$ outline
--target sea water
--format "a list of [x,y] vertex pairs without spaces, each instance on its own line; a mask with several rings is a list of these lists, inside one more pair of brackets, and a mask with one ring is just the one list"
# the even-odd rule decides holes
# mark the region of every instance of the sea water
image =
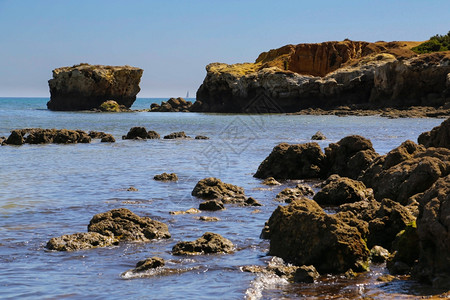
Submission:
[[[46,109],[47,98],[0,98],[0,136],[8,136],[11,129],[38,127],[105,131],[115,136],[117,143],[104,143],[94,140],[89,144],[0,146],[0,299],[70,298],[109,299],[129,298],[152,299],[249,299],[369,297],[380,298],[434,293],[412,281],[398,281],[380,284],[373,279],[387,271],[376,267],[370,272],[351,281],[337,277],[326,277],[314,284],[291,284],[277,278],[242,272],[240,267],[247,265],[266,265],[271,258],[267,255],[269,243],[259,237],[265,222],[280,203],[274,200],[276,193],[287,187],[293,187],[299,181],[290,181],[269,189],[253,176],[259,165],[279,142],[298,143],[310,142],[311,135],[320,130],[328,139],[318,142],[322,148],[348,135],[357,134],[370,139],[377,153],[384,154],[408,139],[416,141],[419,134],[440,124],[442,119],[389,119],[376,116],[358,117],[275,115],[260,115],[128,112],[124,113],[53,112]],[[92,215],[121,207],[127,208],[141,216],[147,216],[168,224],[172,238],[145,243],[122,243],[116,247],[70,252],[53,252],[45,249],[46,242],[53,237],[85,231]],[[252,196],[264,205],[257,208],[228,205],[226,210],[195,215],[170,215],[169,211],[184,210],[198,206],[201,201],[191,196],[192,189],[199,180],[211,176],[243,187],[247,196]],[[234,254],[221,255],[171,256],[171,249],[179,241],[195,240],[207,231],[218,233],[231,240],[237,246]],[[188,136],[205,135],[210,140],[150,140],[144,141],[122,140],[122,136],[133,126],[141,126],[164,135],[183,130]],[[165,258],[167,267],[178,271],[151,277],[125,278],[120,274],[134,267],[138,261],[154,256]],[[163,172],[176,172],[179,182],[153,181],[153,176]],[[164,99],[138,99],[132,109],[143,109]],[[205,222],[195,219],[200,215],[219,217],[219,222]],[[136,192],[126,191],[131,186],[138,188]]]

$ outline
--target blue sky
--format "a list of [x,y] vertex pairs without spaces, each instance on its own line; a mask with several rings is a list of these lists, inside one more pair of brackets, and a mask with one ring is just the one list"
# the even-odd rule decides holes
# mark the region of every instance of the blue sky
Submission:
[[139,97],[161,97],[184,96],[188,90],[192,97],[206,76],[205,66],[212,62],[232,63],[254,61],[260,52],[288,44],[309,43],[344,39],[372,41],[415,40],[425,40],[435,34],[446,34],[450,29],[450,0],[419,1],[415,0],[379,1],[360,0],[300,1],[229,0],[225,1],[205,0],[144,1],[84,0],[73,1],[53,0],[0,0],[0,97],[25,96],[49,97],[47,80],[51,78],[52,69],[84,62],[93,64],[128,65],[144,68]]

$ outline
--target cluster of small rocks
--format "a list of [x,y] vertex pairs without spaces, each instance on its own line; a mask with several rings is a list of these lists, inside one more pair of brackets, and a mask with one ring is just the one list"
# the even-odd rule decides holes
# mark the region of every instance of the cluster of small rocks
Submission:
[[161,104],[153,103],[151,104],[150,108],[150,112],[188,112],[192,105],[192,101],[187,101],[184,99],[180,97],[176,98],[170,98],[167,102],[162,100]]

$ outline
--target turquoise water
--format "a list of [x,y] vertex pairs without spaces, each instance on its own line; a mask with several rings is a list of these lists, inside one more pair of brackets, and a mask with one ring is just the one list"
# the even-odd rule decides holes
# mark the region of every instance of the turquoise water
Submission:
[[[0,146],[0,299],[39,298],[125,298],[172,299],[181,298],[206,299],[242,299],[246,296],[265,299],[305,297],[328,297],[339,294],[355,297],[366,295],[381,299],[389,296],[423,293],[424,289],[415,283],[404,281],[383,285],[372,282],[378,269],[352,282],[334,278],[314,284],[290,284],[241,272],[238,267],[251,264],[264,265],[271,258],[267,256],[268,242],[258,238],[265,222],[279,203],[273,200],[278,191],[297,184],[289,181],[271,190],[261,185],[261,181],[252,177],[259,164],[279,142],[300,143],[307,142],[316,131],[321,130],[329,139],[318,143],[323,147],[350,134],[359,134],[371,139],[376,150],[382,155],[407,139],[416,140],[418,135],[442,123],[440,119],[391,119],[376,117],[294,116],[280,115],[228,115],[189,113],[163,113],[131,112],[127,113],[53,112],[46,110],[46,98],[0,98],[0,136],[8,136],[11,129],[32,127],[98,130],[114,134],[117,142],[113,144],[104,144],[94,140],[91,144]],[[51,237],[86,231],[90,219],[95,214],[123,206],[142,216],[148,216],[168,224],[172,239],[147,243],[124,243],[117,247],[75,252],[49,252],[43,247]],[[195,219],[196,215],[169,215],[170,211],[197,208],[201,201],[189,195],[198,180],[214,175],[226,182],[243,186],[247,196],[252,196],[263,204],[256,213],[252,207],[227,206],[227,210],[200,214],[220,218],[220,222],[203,222]],[[186,257],[171,256],[172,245],[181,240],[194,240],[207,231],[216,232],[231,240],[237,247],[235,254]],[[146,278],[124,279],[119,274],[134,267],[137,261],[153,256],[162,256],[171,268],[184,269],[183,273]],[[188,136],[207,135],[211,140],[164,140],[132,141],[119,139],[133,126],[144,126],[163,135],[176,131],[185,131]],[[180,179],[176,184],[153,181],[153,176],[163,172],[176,172]],[[164,99],[138,99],[132,109],[142,109]],[[129,186],[138,187],[138,192],[126,192]]]

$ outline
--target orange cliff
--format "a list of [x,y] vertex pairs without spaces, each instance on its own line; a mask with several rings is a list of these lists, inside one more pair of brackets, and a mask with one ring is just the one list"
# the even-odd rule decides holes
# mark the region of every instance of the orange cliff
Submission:
[[369,104],[373,107],[382,106],[440,105],[449,101],[450,81],[447,75],[450,71],[450,52],[418,55],[410,49],[422,42],[378,42],[374,43],[346,40],[338,42],[326,42],[315,44],[286,45],[280,48],[261,53],[254,63],[247,63],[230,65],[219,63],[214,63],[207,66],[207,75],[197,94],[197,101],[191,110],[198,111],[227,112],[244,112],[255,98],[262,94],[273,102],[276,107],[285,112],[290,112],[309,107],[330,107],[353,104]]

